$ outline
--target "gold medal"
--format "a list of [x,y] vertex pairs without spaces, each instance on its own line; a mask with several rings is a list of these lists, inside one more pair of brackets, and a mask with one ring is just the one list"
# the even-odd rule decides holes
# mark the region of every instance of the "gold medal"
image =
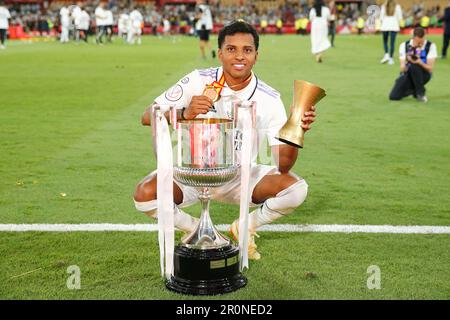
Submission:
[[218,92],[217,91],[214,87],[215,86],[207,85],[204,90],[202,95],[209,97],[213,102],[216,102],[218,100],[219,96]]

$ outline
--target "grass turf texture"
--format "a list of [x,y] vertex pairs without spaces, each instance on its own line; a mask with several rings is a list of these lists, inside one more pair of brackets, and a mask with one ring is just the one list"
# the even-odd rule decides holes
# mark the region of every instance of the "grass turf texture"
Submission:
[[[169,39],[144,38],[144,45],[132,47],[120,43],[104,46],[45,43],[25,44],[10,42],[7,50],[0,52],[0,73],[2,104],[0,111],[0,222],[6,223],[145,223],[149,220],[135,211],[131,198],[136,182],[156,166],[150,144],[149,129],[140,126],[139,119],[144,108],[160,93],[193,69],[217,65],[213,60],[200,61],[196,39],[183,38],[174,45]],[[382,54],[381,37],[347,36],[337,38],[337,48],[328,51],[322,64],[315,64],[310,53],[309,37],[265,36],[261,38],[260,56],[254,71],[260,78],[281,92],[286,108],[292,99],[293,79],[305,79],[326,88],[328,96],[318,105],[319,118],[307,136],[294,170],[308,181],[310,186],[308,200],[291,215],[276,222],[287,223],[430,225],[449,225],[450,203],[448,184],[450,176],[448,122],[450,61],[437,61],[433,78],[428,87],[429,104],[420,104],[410,97],[401,102],[388,102],[387,96],[398,73],[398,66],[378,65]],[[263,233],[259,242],[264,260],[253,264],[246,274],[250,280],[249,288],[226,297],[254,298],[449,298],[448,259],[449,236],[295,234]],[[164,290],[159,277],[159,265],[155,233],[98,233],[52,234],[29,233],[25,234],[1,234],[2,275],[3,279],[44,266],[42,271],[1,283],[0,298],[125,298],[130,297],[165,298],[174,297]],[[93,286],[77,292],[60,292],[65,286],[66,264],[80,264],[83,284]],[[215,223],[231,223],[238,215],[238,207],[213,202],[211,211]],[[365,287],[366,269],[371,264],[379,264],[382,272],[382,290],[370,291]],[[319,275],[310,281],[297,282],[308,270]],[[125,272],[125,262],[134,261],[132,270]],[[199,206],[194,206],[186,211],[199,215]],[[343,250],[336,250],[336,242],[346,243]],[[268,279],[280,288],[274,293]],[[103,281],[102,290],[96,290],[96,283]],[[430,37],[440,45],[441,37]],[[91,255],[101,257],[97,264]],[[90,269],[90,279],[84,279]],[[399,37],[397,44],[407,38]]]

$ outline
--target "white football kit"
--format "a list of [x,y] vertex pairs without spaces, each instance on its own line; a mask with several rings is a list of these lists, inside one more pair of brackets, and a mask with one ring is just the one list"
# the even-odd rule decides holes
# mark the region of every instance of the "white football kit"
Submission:
[[[234,91],[226,87],[222,90],[220,99],[214,103],[215,112],[209,112],[205,115],[199,115],[198,118],[233,118],[232,109],[232,103],[235,99],[252,101],[256,101],[256,121],[257,143],[253,144],[250,189],[253,190],[256,185],[265,175],[277,173],[277,167],[270,164],[270,157],[267,164],[256,164],[259,149],[268,141],[269,146],[284,144],[274,137],[285,123],[287,119],[285,109],[279,93],[260,80],[253,74],[249,84],[243,89],[239,91]],[[172,105],[179,109],[188,106],[193,96],[201,95],[206,85],[219,80],[222,75],[222,67],[200,70],[196,70],[188,74],[154,101],[161,106],[164,113]],[[240,174],[234,180],[219,188],[211,188],[212,199],[229,203],[239,203],[240,189]],[[183,205],[190,205],[197,201],[198,194],[196,189],[178,184],[184,195]]]
[[[225,118],[232,119],[232,102],[237,99],[256,102],[256,143],[253,143],[251,172],[250,173],[250,189],[252,193],[258,182],[265,176],[271,174],[279,174],[278,169],[275,165],[265,164],[257,164],[258,151],[263,143],[267,141],[269,146],[285,144],[274,138],[287,119],[285,109],[279,93],[252,74],[252,78],[247,86],[239,91],[235,91],[225,86],[221,93],[220,99],[214,103],[215,112],[210,111],[205,115],[200,115],[196,117]],[[263,204],[255,204],[250,201],[249,205],[259,207],[249,215],[249,230],[254,231],[261,226],[269,223],[290,213],[303,203],[307,194],[308,186],[306,181],[292,173],[290,174],[296,178],[297,182],[278,193],[275,197],[267,199]],[[202,95],[205,86],[221,78],[223,71],[222,67],[193,71],[184,77],[168,90],[154,100],[159,105],[164,113],[173,105],[178,109],[188,106],[193,96]],[[183,212],[180,208],[186,207],[198,202],[198,192],[195,188],[176,183],[183,193],[183,202],[174,206],[174,223],[177,228],[186,231],[192,231],[196,224],[197,219]],[[210,189],[211,198],[216,201],[233,204],[240,204],[240,173],[234,179],[221,187]],[[150,216],[157,218],[157,200],[152,200],[141,202],[134,200],[136,208]],[[157,173],[156,169],[146,177],[144,181],[153,179]],[[239,160],[239,149],[237,151]]]
[[127,28],[129,17],[130,16],[126,13],[121,13],[118,20],[118,31],[119,37],[120,37],[125,34],[127,34]]
[[9,28],[9,24],[8,19],[12,18],[11,17],[11,15],[8,9],[5,7],[0,6],[0,29],[7,29]]
[[69,41],[69,37],[70,17],[70,12],[68,8],[63,6],[60,10],[61,31],[60,42],[64,43]]

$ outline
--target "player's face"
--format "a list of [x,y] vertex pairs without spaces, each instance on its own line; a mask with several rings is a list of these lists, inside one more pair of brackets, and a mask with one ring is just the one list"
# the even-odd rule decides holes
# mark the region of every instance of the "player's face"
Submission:
[[233,35],[227,35],[224,40],[222,46],[218,51],[218,57],[222,64],[225,74],[236,80],[245,80],[251,73],[252,68],[256,62],[258,54],[255,46],[253,37],[251,34],[241,33],[237,33]]
[[420,48],[424,45],[425,39],[425,37],[421,38],[417,37],[414,37],[413,41],[415,46]]

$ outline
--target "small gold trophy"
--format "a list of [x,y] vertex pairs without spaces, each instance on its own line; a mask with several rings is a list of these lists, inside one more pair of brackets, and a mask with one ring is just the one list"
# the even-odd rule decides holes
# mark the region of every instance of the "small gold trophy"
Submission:
[[290,117],[281,129],[276,137],[280,141],[299,148],[303,148],[305,130],[301,127],[302,123],[302,118],[305,112],[310,111],[312,106],[315,106],[320,100],[326,96],[325,90],[311,83],[301,80],[294,80],[294,92],[293,103]]

